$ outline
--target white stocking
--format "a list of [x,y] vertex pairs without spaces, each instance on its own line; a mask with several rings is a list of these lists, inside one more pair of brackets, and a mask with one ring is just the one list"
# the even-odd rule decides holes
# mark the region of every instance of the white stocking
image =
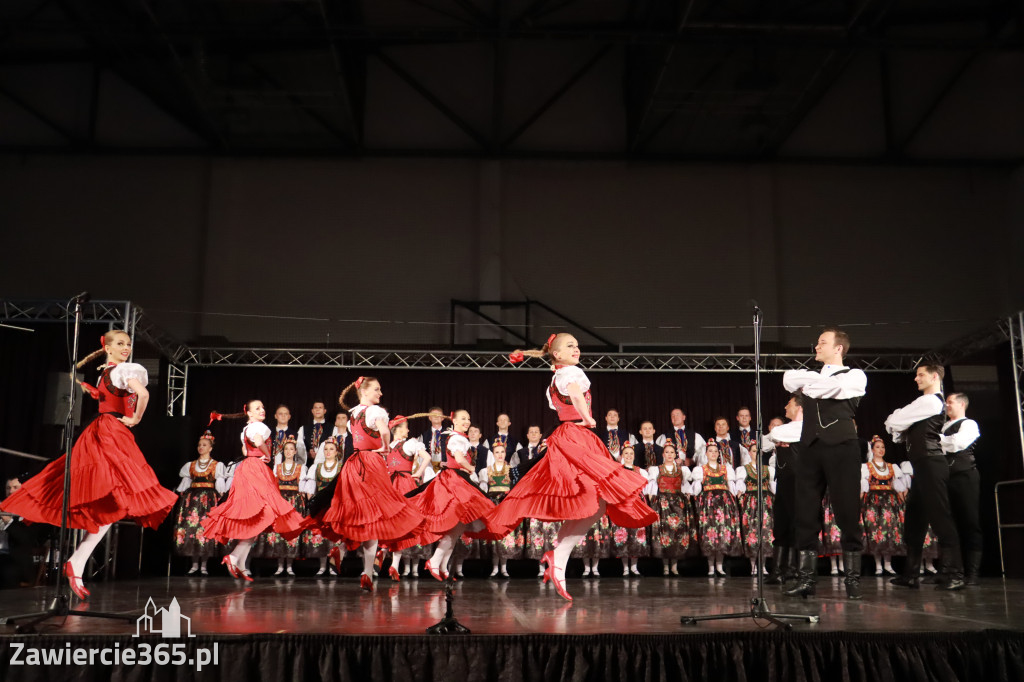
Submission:
[[378,542],[377,540],[371,540],[362,543],[363,566],[364,565],[363,573],[368,576],[373,577],[373,566],[377,548]]
[[558,544],[553,551],[555,567],[563,573],[573,548],[582,540],[593,525],[604,515],[606,504],[602,499],[598,508],[593,516],[583,519],[569,520],[562,523],[557,536]]
[[96,547],[110,529],[111,523],[100,527],[96,533],[88,533],[71,556],[69,560],[72,565],[75,575],[81,578],[83,575],[86,563]]
[[241,570],[244,570],[247,566],[247,562],[250,550],[254,543],[254,539],[250,539],[246,540],[240,540],[233,551],[231,553],[233,563]]

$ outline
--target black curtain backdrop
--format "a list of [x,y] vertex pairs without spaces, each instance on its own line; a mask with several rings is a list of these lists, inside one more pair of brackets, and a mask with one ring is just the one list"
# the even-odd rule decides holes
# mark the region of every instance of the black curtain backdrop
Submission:
[[195,649],[218,647],[218,666],[209,665],[197,674],[190,666],[10,665],[13,644],[52,649],[102,647],[138,648],[143,643],[170,648],[168,639],[69,635],[61,637],[7,637],[7,655],[0,657],[0,677],[7,682],[65,680],[199,680],[203,682],[278,682],[285,679],[374,680],[542,682],[547,680],[661,682],[834,680],[840,682],[877,682],[896,680],[956,682],[1024,681],[1024,635],[1019,632],[992,630],[958,633],[858,633],[836,632],[790,634],[778,631],[648,635],[616,633],[598,635],[408,636],[268,635],[216,638],[204,635],[182,641],[187,656],[195,657]]
[[[384,405],[392,416],[424,411],[437,404],[447,411],[465,407],[487,437],[493,432],[498,413],[507,412],[513,423],[512,429],[524,437],[528,425],[540,425],[545,433],[557,426],[556,414],[548,408],[544,395],[551,377],[549,371],[389,370],[369,372],[381,381]],[[659,434],[669,426],[669,411],[678,406],[687,413],[687,422],[708,438],[716,415],[724,415],[732,426],[739,406],[754,408],[753,374],[732,372],[709,373],[593,372],[588,375],[592,383],[595,418],[600,425],[608,408],[619,409],[623,425],[635,434],[643,420],[652,420]],[[261,399],[268,409],[267,425],[273,424],[272,414],[280,402],[292,411],[292,426],[298,427],[309,418],[313,401],[324,400],[330,413],[338,408],[338,395],[345,386],[360,375],[355,371],[338,369],[206,367],[189,370],[188,411],[200,432],[210,411],[237,412],[249,398]],[[868,392],[858,411],[858,424],[862,438],[884,433],[883,420],[893,410],[912,401],[917,394],[911,375],[869,374]],[[764,427],[772,416],[781,415],[788,397],[782,387],[782,373],[762,374]],[[222,421],[212,427],[216,436],[237,440],[240,425]],[[414,434],[428,426],[425,419],[412,428]]]

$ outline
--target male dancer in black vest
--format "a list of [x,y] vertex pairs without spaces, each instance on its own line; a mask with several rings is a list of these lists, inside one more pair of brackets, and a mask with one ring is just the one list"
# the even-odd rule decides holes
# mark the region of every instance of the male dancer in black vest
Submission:
[[785,414],[790,421],[786,424],[770,422],[769,431],[761,443],[763,452],[775,451],[773,456],[775,472],[776,488],[774,499],[772,527],[775,562],[771,573],[765,582],[769,584],[784,584],[796,571],[796,473],[803,418],[803,394],[793,394],[785,407]]
[[919,576],[924,539],[930,524],[937,536],[943,560],[943,577],[936,589],[959,590],[965,587],[960,545],[950,506],[949,489],[950,468],[943,453],[940,440],[941,430],[945,420],[945,401],[940,391],[945,369],[939,365],[921,365],[916,369],[915,382],[923,395],[908,405],[895,411],[886,419],[885,426],[895,442],[904,442],[914,473],[914,482],[907,496],[905,516],[905,538],[907,549],[907,559],[903,574],[889,581],[894,585],[915,588],[920,586]]
[[977,423],[965,417],[969,399],[965,393],[953,393],[946,397],[946,414],[948,421],[942,426],[941,446],[950,467],[949,492],[951,508],[955,510],[954,519],[964,555],[964,572],[966,585],[978,585],[982,553],[982,536],[979,511],[980,485],[980,476],[976,466],[974,454],[976,442],[980,435]]
[[860,484],[862,459],[853,418],[861,397],[865,395],[867,379],[863,371],[845,367],[842,362],[850,347],[849,336],[841,330],[830,326],[822,331],[814,348],[816,361],[823,363],[821,371],[789,370],[784,375],[783,384],[787,391],[802,393],[804,418],[799,442],[800,454],[797,466],[796,545],[798,552],[798,584],[785,592],[789,596],[810,596],[815,594],[816,579],[817,544],[823,498],[827,487],[840,531],[846,575],[845,583],[848,599],[861,599],[859,584],[863,535],[860,520]]

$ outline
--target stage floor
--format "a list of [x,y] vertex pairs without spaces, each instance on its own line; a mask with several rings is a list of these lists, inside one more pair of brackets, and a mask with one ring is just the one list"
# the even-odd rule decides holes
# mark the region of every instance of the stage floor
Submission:
[[[176,598],[182,615],[190,618],[193,635],[305,634],[370,635],[420,635],[443,616],[445,607],[443,584],[432,579],[378,580],[373,594],[361,590],[354,578],[263,578],[249,584],[221,576],[89,583],[93,597],[84,606],[74,598],[73,608],[141,615],[150,597],[159,610]],[[606,578],[569,579],[567,586],[575,601],[569,604],[556,595],[554,589],[534,579],[466,579],[456,584],[455,616],[475,634],[585,634],[618,633],[638,635],[741,632],[762,629],[766,624],[749,618],[680,625],[680,616],[747,612],[756,588],[752,578]],[[764,587],[772,611],[821,616],[817,624],[794,623],[794,632],[958,632],[991,629],[1024,631],[1024,580],[984,579],[983,585],[948,594],[923,585],[921,590],[895,589],[886,580],[869,577],[862,581],[864,600],[857,602],[846,600],[841,578],[820,577],[817,598],[808,600],[784,598],[776,585]],[[0,617],[44,609],[52,595],[52,587],[0,591]],[[135,623],[71,617],[59,632],[66,634],[135,634]],[[0,634],[15,634],[12,626],[0,626]]]

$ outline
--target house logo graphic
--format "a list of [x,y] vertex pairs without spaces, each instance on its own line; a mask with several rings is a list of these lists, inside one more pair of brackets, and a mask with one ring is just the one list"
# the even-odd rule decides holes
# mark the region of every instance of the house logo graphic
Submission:
[[191,618],[181,615],[180,607],[176,598],[173,598],[168,608],[157,608],[151,596],[145,607],[143,615],[137,619],[137,629],[133,637],[139,637],[145,635],[160,634],[163,638],[196,637],[191,631]]

